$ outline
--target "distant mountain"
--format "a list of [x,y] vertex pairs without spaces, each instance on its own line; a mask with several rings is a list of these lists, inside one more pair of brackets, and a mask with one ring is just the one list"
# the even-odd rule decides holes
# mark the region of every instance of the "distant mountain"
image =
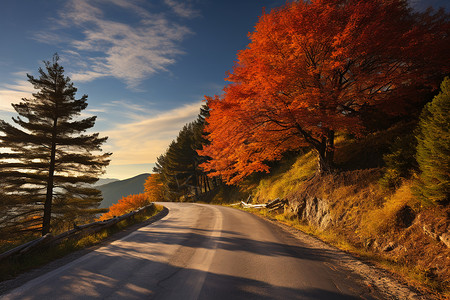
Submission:
[[127,179],[123,180],[119,180],[95,187],[102,192],[103,198],[99,208],[107,208],[116,203],[123,197],[128,195],[142,193],[144,190],[144,184],[146,180],[151,174],[146,173]]
[[119,179],[111,178],[103,178],[99,179],[95,184],[92,185],[96,187],[103,185],[114,182],[119,181]]

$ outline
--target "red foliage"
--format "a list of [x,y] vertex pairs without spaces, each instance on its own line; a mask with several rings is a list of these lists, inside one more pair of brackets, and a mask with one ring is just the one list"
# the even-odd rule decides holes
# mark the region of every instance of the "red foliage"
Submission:
[[334,151],[334,131],[362,134],[363,130],[360,116],[368,106],[372,106],[396,115],[407,111],[408,103],[416,100],[419,90],[437,88],[441,75],[450,70],[448,56],[450,52],[449,17],[442,12],[433,15],[429,13],[413,14],[404,0],[314,0],[309,1],[295,1],[261,16],[250,36],[251,41],[247,48],[238,53],[238,60],[227,79],[233,83],[224,88],[224,97],[207,97],[210,113],[205,130],[210,133],[208,137],[212,143],[198,154],[213,158],[201,166],[213,176],[220,175],[227,183],[234,183],[255,171],[269,171],[265,162],[280,159],[284,152],[308,145],[317,151],[321,168],[326,171],[332,168]]

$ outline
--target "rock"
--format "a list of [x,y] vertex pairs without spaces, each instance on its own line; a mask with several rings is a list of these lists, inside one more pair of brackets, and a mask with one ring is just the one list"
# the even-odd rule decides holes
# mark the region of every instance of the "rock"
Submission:
[[439,240],[443,243],[449,248],[450,248],[450,232],[446,232],[444,233],[439,236]]
[[304,208],[301,215],[301,218],[306,220],[310,223],[322,229],[324,229],[330,225],[332,221],[332,219],[329,208],[328,202],[322,199],[318,199],[317,197],[312,197],[306,199]]
[[294,213],[299,216],[301,217],[305,208],[306,208],[306,199],[302,199],[299,203],[298,201],[296,207],[295,205]]
[[373,243],[373,249],[379,250],[380,246],[377,240],[376,239]]
[[308,198],[304,198],[292,200],[289,203],[289,208],[285,210],[296,216],[301,220],[305,220],[310,224],[319,228],[324,229],[331,225],[333,221],[332,216],[330,212],[328,201],[314,197],[310,197]]

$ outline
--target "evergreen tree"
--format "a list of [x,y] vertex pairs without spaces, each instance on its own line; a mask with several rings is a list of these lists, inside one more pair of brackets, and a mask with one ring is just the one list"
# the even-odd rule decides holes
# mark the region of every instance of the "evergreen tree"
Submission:
[[438,204],[448,203],[450,194],[450,102],[450,78],[446,77],[441,85],[441,92],[429,103],[423,109],[420,119],[417,137],[418,143],[416,157],[418,163],[421,171],[416,191],[419,196],[427,202]]
[[106,141],[107,137],[100,138],[98,133],[86,134],[86,130],[92,128],[96,120],[95,116],[84,119],[79,118],[80,112],[87,107],[87,95],[83,95],[80,99],[75,99],[76,90],[69,77],[65,77],[63,67],[58,63],[59,57],[55,54],[52,60],[44,62],[45,68],[39,68],[39,79],[27,74],[28,80],[37,91],[31,99],[24,98],[19,104],[11,104],[19,116],[11,119],[19,126],[12,125],[0,119],[0,148],[9,149],[0,154],[0,185],[6,195],[15,201],[8,201],[3,218],[6,224],[18,226],[23,231],[40,229],[43,235],[51,231],[51,225],[61,227],[60,222],[79,222],[99,212],[98,205],[101,200],[101,192],[87,185],[95,182],[108,164],[110,153],[101,153],[101,145]]
[[171,198],[179,199],[183,195],[188,195],[192,190],[196,188],[197,184],[196,178],[197,174],[196,169],[198,164],[196,156],[197,154],[194,149],[194,123],[190,123],[185,125],[179,133],[175,141],[171,143],[165,155],[165,165],[164,172],[167,186],[172,197]]
[[203,105],[197,118],[195,121],[187,124],[182,128],[177,137],[169,146],[166,153],[157,158],[156,166],[153,171],[160,174],[160,179],[164,186],[165,193],[167,200],[175,201],[179,200],[181,196],[187,195],[197,194],[211,190],[210,181],[206,174],[199,166],[203,162],[207,161],[208,157],[200,156],[197,152],[208,142],[203,131],[206,122],[205,120],[209,113],[209,109],[207,105]]

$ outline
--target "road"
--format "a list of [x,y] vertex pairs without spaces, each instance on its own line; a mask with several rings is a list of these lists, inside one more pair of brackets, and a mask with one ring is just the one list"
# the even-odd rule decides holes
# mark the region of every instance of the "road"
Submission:
[[95,250],[63,266],[38,277],[0,297],[2,299],[151,299],[328,299],[378,299],[363,282],[359,276],[339,266],[332,250],[306,244],[277,226],[251,214],[232,208],[200,204],[182,203],[163,203],[170,211],[163,219],[141,228],[122,238]]

